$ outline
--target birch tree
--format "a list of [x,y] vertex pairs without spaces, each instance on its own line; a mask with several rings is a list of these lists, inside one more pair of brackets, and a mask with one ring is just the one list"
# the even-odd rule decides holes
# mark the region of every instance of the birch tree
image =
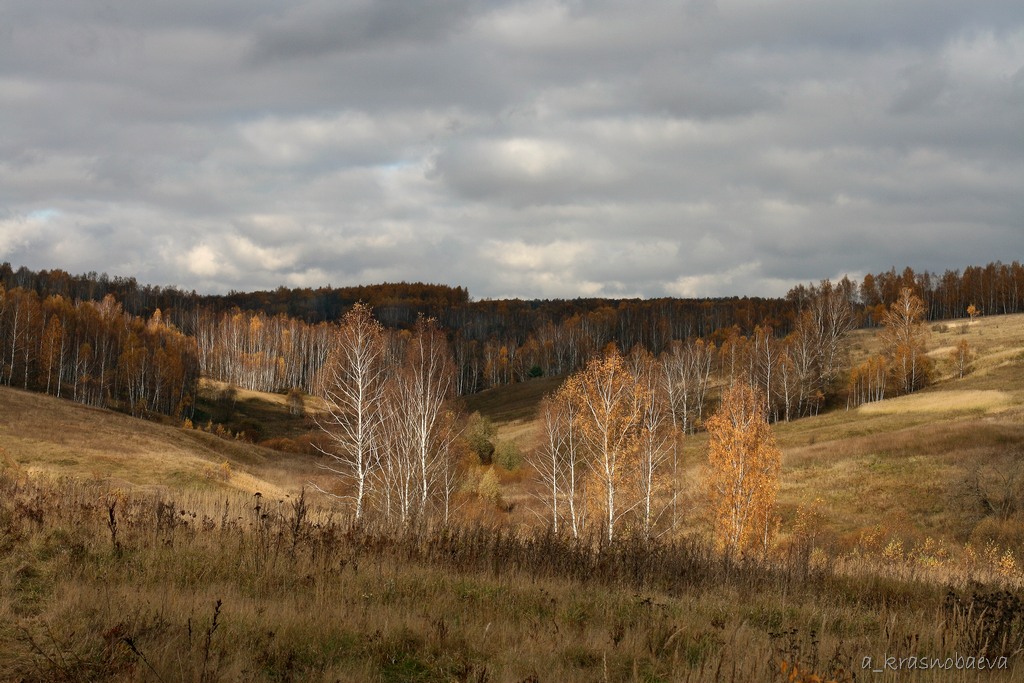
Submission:
[[781,466],[781,455],[768,422],[764,400],[757,390],[744,383],[736,383],[724,392],[720,409],[706,421],[709,438],[704,487],[712,515],[716,545],[729,556],[758,547],[765,553],[770,542],[771,515],[778,491]]
[[899,298],[890,306],[883,319],[885,328],[881,336],[884,344],[890,370],[899,389],[905,393],[910,393],[922,387],[927,382],[931,368],[931,360],[926,356],[927,330],[923,324],[925,309],[922,300],[914,294],[910,288],[905,287],[900,290]]
[[353,491],[350,495],[357,521],[363,517],[370,485],[380,461],[382,444],[381,432],[384,406],[384,393],[387,368],[383,361],[386,340],[382,326],[373,318],[371,308],[357,303],[344,317],[336,336],[333,350],[325,366],[322,388],[325,410],[324,415],[317,419],[317,424],[330,438],[330,446],[319,449],[331,458],[332,463],[323,466],[341,478]]
[[581,436],[589,455],[589,463],[600,489],[603,518],[608,540],[613,541],[618,518],[631,506],[624,505],[619,494],[624,481],[634,466],[641,435],[644,404],[648,397],[645,390],[637,383],[627,368],[622,356],[616,349],[601,358],[592,360],[581,374],[578,389],[578,398],[581,402]]
[[[638,508],[641,528],[645,537],[650,538],[665,509],[673,505],[676,499],[678,468],[673,466],[670,472],[668,465],[678,465],[677,445],[680,433],[673,424],[664,384],[664,374],[652,354],[636,346],[631,357],[637,389],[642,395],[639,444],[635,475],[638,494]],[[665,493],[669,494],[667,505],[665,501]]]
[[555,394],[544,399],[541,404],[540,417],[544,431],[544,444],[533,453],[531,463],[538,474],[542,487],[541,499],[551,518],[552,527],[556,533],[562,528],[561,519],[566,518],[570,534],[577,539],[584,532],[586,523],[586,478],[588,466],[584,456],[580,431],[583,407],[580,397],[579,376],[573,376],[566,380]]
[[388,452],[387,475],[392,489],[398,497],[401,521],[407,522],[413,514],[426,514],[439,476],[445,481],[444,459],[450,455],[451,442],[456,433],[445,420],[449,400],[453,397],[455,382],[454,366],[447,341],[434,320],[421,317],[405,347],[403,363],[394,376],[390,393],[389,429],[392,445]]

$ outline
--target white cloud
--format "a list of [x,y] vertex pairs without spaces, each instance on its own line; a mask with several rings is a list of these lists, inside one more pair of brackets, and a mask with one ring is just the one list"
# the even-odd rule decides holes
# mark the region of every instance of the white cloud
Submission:
[[213,278],[222,273],[224,265],[218,254],[209,245],[203,244],[191,249],[187,254],[185,259],[189,272],[202,278]]
[[5,219],[0,219],[0,258],[6,257],[16,251],[25,249],[34,243],[45,240],[50,227],[51,221],[59,216],[59,212],[52,209],[40,209],[31,211],[28,215]]

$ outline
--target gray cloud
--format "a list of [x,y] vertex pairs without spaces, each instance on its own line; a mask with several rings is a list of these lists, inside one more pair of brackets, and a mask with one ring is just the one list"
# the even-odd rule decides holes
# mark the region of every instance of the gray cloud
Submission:
[[636,2],[434,0],[426,3],[310,0],[285,6],[267,1],[114,4],[15,0],[0,6],[0,259],[35,267],[105,271],[207,291],[406,279],[466,285],[476,297],[516,296],[781,294],[794,282],[909,265],[935,270],[1016,257],[1023,252],[1024,8],[1010,0],[819,3],[811,0]]
[[409,45],[430,44],[447,38],[469,18],[474,3],[470,0],[432,0],[414,3],[364,1],[340,3],[327,1],[304,3],[286,11],[283,16],[268,15],[256,32],[250,56],[257,63],[296,59],[312,59],[335,53],[400,49]]

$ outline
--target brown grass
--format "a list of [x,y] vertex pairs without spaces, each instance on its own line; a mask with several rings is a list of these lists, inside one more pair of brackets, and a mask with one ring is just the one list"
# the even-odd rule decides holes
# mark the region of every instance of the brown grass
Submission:
[[[236,400],[240,402],[261,402],[287,410],[288,404],[287,394],[281,393],[262,392],[236,387],[227,383],[202,377],[199,388],[201,394],[205,394],[212,397],[230,388],[235,392]],[[323,400],[315,396],[304,395],[303,398],[307,412],[313,413],[324,411],[324,406]]]
[[[541,533],[521,536],[479,528],[420,531],[351,527],[302,499],[269,500],[240,494],[132,495],[86,481],[44,485],[12,474],[8,469],[0,472],[0,678],[7,680],[87,680],[598,681],[603,680],[784,681],[781,666],[837,680],[861,680],[862,657],[1000,654],[1019,646],[1024,615],[1014,607],[1000,621],[984,616],[994,592],[958,589],[951,600],[920,562],[875,564],[852,557],[842,566],[815,563],[813,554],[786,553],[768,562],[726,563],[696,540],[667,544],[630,540],[599,546]],[[913,676],[920,681],[976,680],[975,672],[940,672]],[[1018,658],[1009,658],[1006,669],[986,680],[1015,680],[1021,673]],[[978,638],[1005,626],[1006,636],[995,646]],[[906,673],[891,671],[870,680],[903,681]]]
[[[502,542],[486,531],[444,542],[386,532],[353,535],[323,498],[298,543],[292,543],[293,502],[304,482],[332,486],[310,455],[278,452],[203,432],[148,422],[16,390],[0,389],[0,468],[6,471],[0,509],[0,678],[35,680],[532,680],[782,680],[773,668],[782,660],[825,674],[833,660],[908,651],[908,641],[927,654],[944,653],[969,639],[943,605],[943,586],[1016,582],[1024,554],[1024,503],[999,514],[988,511],[973,482],[1024,481],[1024,315],[938,325],[929,343],[940,350],[966,338],[978,354],[972,374],[956,380],[937,350],[938,382],[917,395],[774,426],[784,452],[779,553],[769,568],[727,573],[706,550],[633,549],[634,563],[547,544],[530,530],[536,523],[529,470],[499,473],[504,509],[477,501],[473,481],[461,498],[467,518],[520,530]],[[466,406],[494,420],[499,439],[514,440],[525,453],[539,442],[536,406],[561,380],[546,378],[469,396]],[[260,424],[264,436],[300,444],[310,436],[310,423],[287,415],[283,396],[238,392],[231,419]],[[684,442],[685,532],[698,539],[702,530],[699,479],[707,437],[697,434]],[[874,331],[855,333],[855,356],[878,350]],[[816,508],[813,542],[797,528],[797,518]],[[975,680],[972,676],[930,672],[912,680]],[[116,499],[117,542],[113,542],[106,504]],[[205,407],[216,411],[218,387],[206,385]],[[689,570],[665,558],[696,557]],[[255,515],[253,492],[261,491],[261,515]],[[216,600],[222,600],[217,629],[212,628]],[[905,680],[892,672],[871,680]]]
[[312,458],[291,456],[201,431],[141,421],[115,412],[88,407],[39,394],[0,387],[0,447],[6,450],[9,458],[28,474],[55,478],[67,476],[106,482],[113,486],[204,490],[229,489],[278,495],[297,491],[305,482],[320,476]]
[[970,412],[989,413],[1007,409],[1017,403],[1012,395],[1008,392],[996,390],[949,390],[919,393],[863,405],[856,410],[862,415]]

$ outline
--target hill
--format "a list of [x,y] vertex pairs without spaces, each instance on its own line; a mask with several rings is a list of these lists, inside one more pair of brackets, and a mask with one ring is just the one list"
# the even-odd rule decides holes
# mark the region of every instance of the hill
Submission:
[[54,479],[69,477],[105,482],[113,487],[170,491],[203,491],[230,490],[279,496],[296,492],[307,482],[321,476],[311,458],[292,456],[245,442],[196,429],[188,429],[141,420],[116,412],[86,406],[40,394],[2,387],[0,393],[0,451],[8,465],[28,475]]
[[[937,365],[937,380],[922,392],[774,426],[784,457],[779,506],[785,531],[791,528],[799,509],[820,501],[823,528],[841,549],[851,549],[863,536],[879,535],[909,544],[931,537],[947,542],[1008,545],[1024,551],[1024,532],[991,509],[993,499],[1013,508],[1013,492],[998,483],[1024,481],[1024,467],[1017,460],[1024,438],[1024,314],[934,323],[928,343]],[[295,492],[309,482],[332,486],[308,444],[319,432],[308,418],[291,416],[283,395],[228,389],[226,385],[204,380],[195,423],[223,423],[229,435],[248,431],[248,437],[292,452],[282,452],[202,431],[140,421],[119,414],[6,388],[0,389],[0,447],[27,472],[105,480],[116,486],[257,490],[275,495]],[[478,412],[495,423],[497,439],[515,444],[519,453],[528,455],[543,439],[536,412],[540,399],[557,389],[561,378],[542,378],[479,392],[464,399],[467,412]],[[518,526],[532,524],[530,477],[523,471],[503,473],[504,498],[516,503],[509,512],[488,519]],[[688,508],[699,509],[698,483],[705,445],[705,437],[699,433],[684,440]],[[971,372],[962,379],[954,377],[946,359],[959,340],[966,340],[977,354]],[[861,330],[854,333],[853,361],[878,351],[878,331]],[[482,476],[478,467],[469,477]]]
[[[1019,681],[1024,633],[1020,570],[1007,546],[1020,548],[1021,445],[1024,441],[1024,316],[937,324],[930,343],[938,360],[962,337],[979,351],[974,371],[962,380],[946,375],[918,394],[774,426],[784,453],[782,554],[768,563],[723,561],[697,538],[670,543],[629,540],[594,547],[541,533],[493,531],[480,527],[426,531],[347,526],[325,498],[295,495],[301,485],[320,474],[310,455],[288,454],[198,430],[143,421],[18,390],[0,388],[0,678],[15,680],[250,680],[511,681],[676,680],[711,681],[860,680],[866,656],[878,670],[881,656],[993,659],[983,680]],[[466,403],[498,425],[498,436],[530,449],[540,435],[534,407],[559,381],[550,377],[483,392]],[[283,397],[205,384],[202,411],[229,411],[237,426],[257,419],[268,439],[299,439],[309,425],[289,414]],[[502,487],[521,504],[494,514],[503,522],[529,520],[529,476],[505,476]],[[963,670],[882,671],[871,680],[980,680],[977,667]],[[696,483],[705,441],[700,435],[686,439],[687,481]],[[877,342],[872,332],[859,332],[856,353],[868,353]],[[699,501],[694,491],[686,514],[699,527]]]
[[[1024,314],[938,322],[931,325],[929,344],[936,366],[935,383],[918,393],[774,425],[784,456],[779,504],[784,529],[791,528],[799,509],[818,500],[824,528],[844,550],[852,547],[864,536],[879,535],[912,544],[929,538],[981,546],[990,541],[1024,551],[1024,533],[1018,521],[1007,525],[986,509],[985,498],[1012,499],[1015,493],[997,482],[1024,482]],[[494,421],[499,438],[516,439],[525,450],[540,444],[542,427],[533,416],[541,398],[558,387],[558,379],[548,379],[486,390],[467,399],[467,407]],[[699,434],[686,438],[684,449],[691,507],[699,505],[697,487],[707,439]],[[963,379],[955,377],[947,356],[962,339],[977,353],[971,371]],[[877,329],[853,332],[853,361],[858,362],[881,348]]]

